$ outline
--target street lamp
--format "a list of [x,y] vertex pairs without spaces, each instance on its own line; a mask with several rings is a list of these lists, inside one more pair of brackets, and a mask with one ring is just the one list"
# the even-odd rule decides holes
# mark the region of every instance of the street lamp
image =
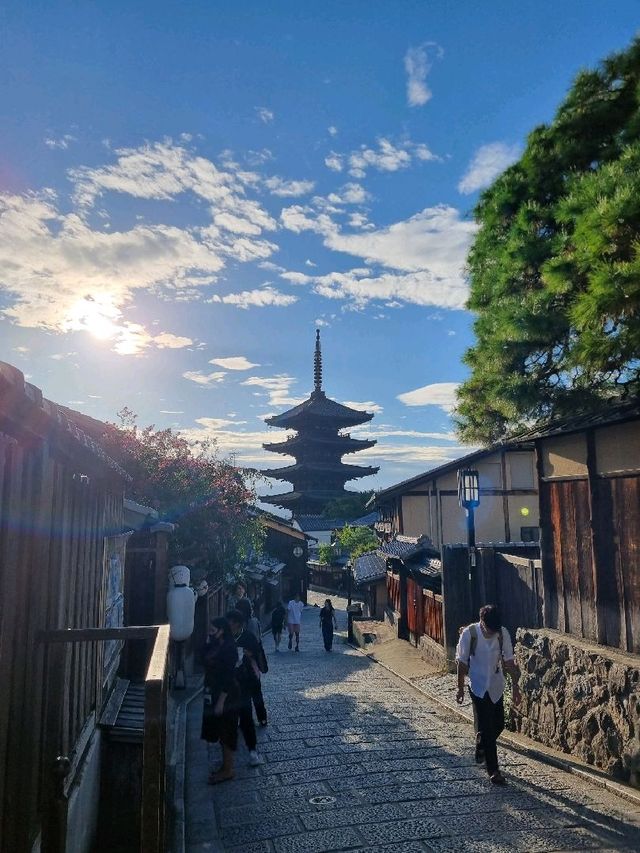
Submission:
[[458,494],[460,506],[466,510],[467,516],[467,536],[469,555],[469,580],[471,580],[472,574],[472,568],[476,563],[475,547],[476,543],[475,538],[475,518],[474,514],[475,508],[480,504],[479,487],[479,475],[477,470],[471,469],[458,470]]
[[347,593],[348,599],[347,604],[350,609],[352,602],[352,584],[353,576],[352,571],[353,567],[351,559],[347,563]]

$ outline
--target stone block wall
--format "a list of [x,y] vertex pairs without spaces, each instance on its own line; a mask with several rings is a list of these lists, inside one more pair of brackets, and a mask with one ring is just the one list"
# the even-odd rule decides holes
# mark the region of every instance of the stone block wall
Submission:
[[521,682],[523,701],[512,717],[513,729],[543,744],[570,754],[601,769],[617,779],[640,787],[640,656],[627,654],[611,648],[590,643],[570,635],[548,629],[518,629],[515,657],[522,673]]

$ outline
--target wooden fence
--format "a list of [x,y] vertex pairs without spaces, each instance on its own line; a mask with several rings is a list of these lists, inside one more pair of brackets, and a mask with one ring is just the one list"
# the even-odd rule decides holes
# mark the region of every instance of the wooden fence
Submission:
[[421,636],[429,637],[441,645],[444,643],[443,596],[424,588],[411,577],[407,577],[405,599],[403,600],[402,591],[403,585],[399,576],[388,571],[387,578],[387,587],[389,604],[406,622],[410,638],[418,645]]
[[169,625],[103,629],[98,628],[58,630],[41,633],[39,640],[47,647],[49,664],[45,699],[52,708],[44,749],[45,764],[58,771],[58,778],[51,780],[44,803],[44,819],[42,824],[41,853],[65,853],[67,846],[65,797],[65,778],[71,766],[71,761],[63,752],[63,709],[54,701],[64,672],[64,652],[67,646],[96,645],[105,641],[150,640],[154,642],[144,684],[144,725],[140,853],[164,853],[166,846],[166,796],[167,790],[166,763],[169,638]]
[[467,548],[460,546],[446,546],[443,550],[442,587],[443,605],[443,633],[447,660],[451,663],[454,659],[460,628],[478,619],[479,608],[486,603],[496,604],[500,609],[505,626],[513,637],[518,627],[541,627],[543,623],[543,590],[541,562],[537,557],[537,547],[515,546],[509,546],[508,553],[491,546],[479,546],[475,552],[475,565],[471,564]]
[[401,612],[400,593],[400,579],[398,575],[388,572],[387,575],[387,587],[389,603],[393,610],[399,613]]

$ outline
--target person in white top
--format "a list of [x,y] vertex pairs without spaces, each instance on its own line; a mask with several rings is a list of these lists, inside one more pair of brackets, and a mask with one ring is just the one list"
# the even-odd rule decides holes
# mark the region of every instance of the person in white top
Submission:
[[504,715],[503,696],[505,685],[504,670],[509,673],[512,683],[512,700],[517,706],[522,699],[518,685],[519,670],[513,659],[513,647],[509,632],[503,627],[498,609],[495,605],[486,605],[479,610],[480,621],[468,626],[461,631],[456,652],[458,683],[456,701],[461,705],[464,700],[466,675],[470,677],[470,694],[473,706],[476,737],[475,759],[477,763],[485,762],[492,784],[505,785],[505,779],[499,769],[496,740],[504,728]]
[[301,621],[301,616],[304,608],[304,604],[301,600],[299,593],[295,593],[294,598],[288,602],[288,626],[289,638],[288,647],[291,651],[294,634],[295,636],[295,651],[299,653],[299,645]]

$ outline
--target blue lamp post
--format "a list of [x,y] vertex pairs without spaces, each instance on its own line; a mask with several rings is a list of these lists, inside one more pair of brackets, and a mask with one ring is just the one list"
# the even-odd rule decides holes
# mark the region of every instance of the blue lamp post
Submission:
[[458,494],[460,506],[466,510],[467,518],[467,540],[469,555],[469,580],[471,580],[472,573],[472,569],[475,565],[475,508],[480,504],[479,487],[479,475],[477,470],[473,469],[464,469],[458,471]]

